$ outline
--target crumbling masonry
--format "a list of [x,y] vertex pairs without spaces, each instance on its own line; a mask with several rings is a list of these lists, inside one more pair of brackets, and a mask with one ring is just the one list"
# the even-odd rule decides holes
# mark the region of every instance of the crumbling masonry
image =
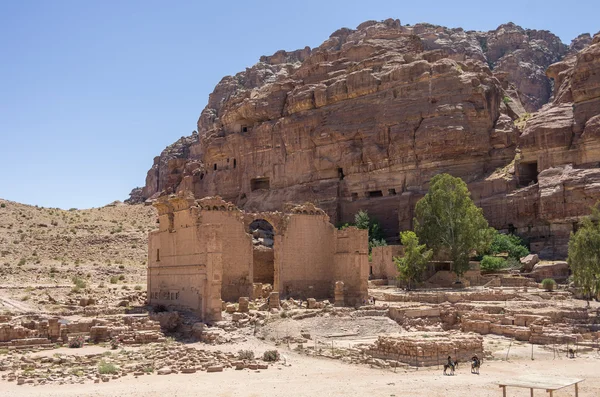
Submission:
[[[257,260],[250,225],[259,220],[268,222],[273,228],[273,290],[283,297],[328,299],[333,298],[336,281],[343,283],[343,304],[353,306],[366,300],[369,270],[367,231],[354,228],[338,230],[332,225],[324,211],[311,204],[291,206],[284,212],[246,213],[217,196],[195,200],[192,196],[172,195],[156,200],[155,205],[159,214],[159,229],[150,233],[147,288],[150,303],[195,311],[205,321],[216,321],[221,319],[222,300],[236,303],[240,297],[253,297],[253,283],[260,267],[260,280],[265,278],[265,259]],[[334,295],[339,305],[342,298],[340,286]]]

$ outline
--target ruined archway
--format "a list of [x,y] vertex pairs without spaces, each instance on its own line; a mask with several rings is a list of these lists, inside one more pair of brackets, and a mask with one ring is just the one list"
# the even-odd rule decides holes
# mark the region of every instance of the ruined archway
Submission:
[[274,229],[271,223],[264,219],[257,219],[249,224],[249,232],[252,236],[253,240],[253,283],[269,284],[273,285],[274,281]]

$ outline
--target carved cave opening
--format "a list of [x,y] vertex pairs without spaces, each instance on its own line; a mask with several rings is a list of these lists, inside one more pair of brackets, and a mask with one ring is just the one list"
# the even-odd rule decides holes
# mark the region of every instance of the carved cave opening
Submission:
[[383,194],[381,190],[377,190],[375,191],[369,191],[368,193],[368,197],[370,198],[379,197],[383,197]]
[[251,191],[262,189],[266,190],[270,189],[270,181],[268,177],[263,177],[265,178],[255,178],[251,179]]
[[255,219],[249,226],[249,232],[252,236],[253,246],[253,283],[274,284],[274,228],[269,222],[263,219]]
[[537,162],[531,162],[529,163],[521,163],[519,166],[519,182],[520,186],[529,186],[530,184],[534,184],[538,182],[538,166]]

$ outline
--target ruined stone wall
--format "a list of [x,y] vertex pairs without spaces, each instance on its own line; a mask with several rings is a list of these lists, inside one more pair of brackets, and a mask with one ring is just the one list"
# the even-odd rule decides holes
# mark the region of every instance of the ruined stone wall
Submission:
[[285,234],[275,236],[275,251],[276,283],[275,288],[284,296],[324,299],[333,296],[335,235],[335,228],[328,220],[327,215],[299,215],[291,214],[288,219]]
[[253,279],[253,259],[252,238],[247,232],[239,211],[207,210],[201,210],[199,214],[201,224],[216,224],[221,225],[222,234],[220,236],[224,248],[222,253],[223,273],[221,292],[221,298],[226,301],[236,301],[241,296],[251,296]]
[[387,245],[389,246],[375,247],[374,246],[371,252],[371,262],[372,278],[379,279],[386,279],[395,281],[398,275],[398,270],[392,258],[403,255],[403,246],[395,245]]
[[253,283],[274,284],[274,249],[272,249],[261,245],[253,248]]
[[148,275],[147,291],[149,303],[175,307],[184,307],[195,311],[206,320],[220,320],[220,297],[222,265],[221,238],[223,234],[221,225],[201,225],[198,220],[198,208],[190,208],[191,202],[180,199],[174,199],[167,203],[160,203],[156,205],[159,211],[159,230],[150,233],[149,240]]
[[479,336],[474,334],[466,335],[439,333],[434,332],[423,335],[399,336],[401,335],[383,336],[379,336],[373,347],[369,352],[374,357],[384,359],[390,359],[399,361],[414,366],[427,366],[440,365],[447,362],[447,357],[451,356],[453,360],[457,360],[464,363],[469,361],[474,354],[483,357],[483,339]]
[[[338,297],[347,296],[346,303],[353,305],[361,302],[367,297],[368,263],[368,232],[354,228],[339,231],[332,225],[324,211],[311,204],[295,206],[286,214],[276,213],[244,213],[217,196],[197,200],[181,195],[162,198],[155,203],[159,213],[159,230],[149,234],[148,289],[150,303],[191,308],[211,320],[220,319],[221,299],[232,302],[240,298],[253,296],[254,266],[257,270],[257,281],[274,284],[273,289],[284,296],[326,299],[333,297],[333,287],[336,282],[345,282],[345,288],[338,287]],[[256,219],[268,220],[275,229],[273,248],[254,246],[248,227]]]
[[343,290],[344,304],[352,306],[361,304],[368,296],[368,277],[369,273],[368,256],[368,231],[352,227],[341,230],[335,230],[336,238],[336,242],[334,260],[334,280],[343,282]]

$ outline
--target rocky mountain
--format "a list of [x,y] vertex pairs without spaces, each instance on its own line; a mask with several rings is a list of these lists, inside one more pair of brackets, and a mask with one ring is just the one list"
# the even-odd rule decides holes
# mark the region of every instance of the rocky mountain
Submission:
[[198,121],[198,131],[177,141],[156,157],[143,188],[132,191],[131,202],[141,201],[179,190],[191,191],[198,197],[217,194],[247,210],[280,210],[286,202],[312,201],[327,211],[334,222],[349,222],[358,209],[366,209],[379,220],[390,240],[397,239],[398,231],[411,227],[415,202],[426,192],[431,176],[444,171],[464,179],[493,227],[518,233],[529,240],[533,250],[548,258],[566,255],[566,237],[600,195],[594,188],[600,154],[595,149],[599,109],[600,36],[580,35],[568,47],[549,31],[528,30],[509,23],[485,33],[424,24],[403,27],[398,20],[366,21],[354,29],[339,29],[317,48],[278,52],[234,76],[227,76],[216,86]]

